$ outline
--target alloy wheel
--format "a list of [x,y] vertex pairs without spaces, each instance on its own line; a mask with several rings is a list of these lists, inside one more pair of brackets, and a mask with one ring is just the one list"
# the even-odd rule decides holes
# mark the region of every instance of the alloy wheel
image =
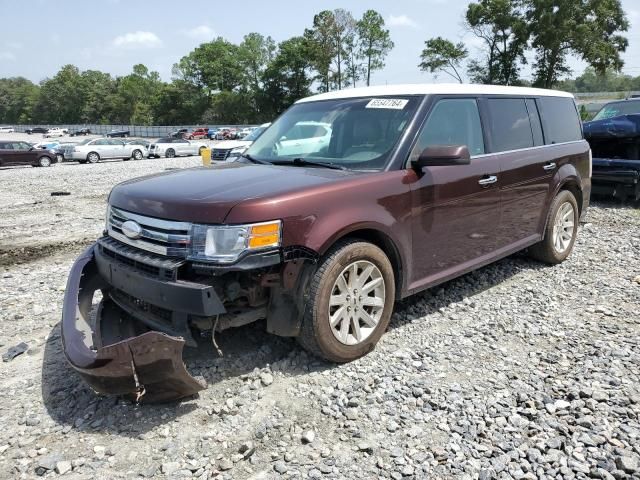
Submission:
[[575,214],[573,206],[569,202],[565,202],[559,207],[554,221],[553,232],[553,243],[555,250],[559,253],[564,253],[570,246],[574,235],[575,219]]
[[385,283],[381,272],[377,266],[368,261],[360,260],[350,264],[338,275],[331,292],[328,316],[332,333],[339,342],[346,345],[357,345],[366,340],[374,331],[381,319],[385,304]]

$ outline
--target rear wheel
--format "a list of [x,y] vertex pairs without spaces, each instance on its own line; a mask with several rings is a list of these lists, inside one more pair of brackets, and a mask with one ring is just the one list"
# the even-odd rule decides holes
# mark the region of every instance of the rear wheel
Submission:
[[174,158],[175,156],[175,151],[172,149],[168,149],[166,152],[166,157],[169,158]]
[[395,299],[395,285],[393,269],[389,260],[382,250],[366,241],[350,240],[338,244],[323,258],[312,280],[300,335],[298,340],[304,348],[316,355],[331,361],[342,363],[354,360],[372,351],[387,327],[392,313]]
[[529,252],[532,257],[540,261],[551,264],[558,264],[564,261],[570,254],[573,248],[576,237],[579,218],[579,211],[576,199],[570,191],[562,190],[555,198],[552,202],[543,240],[537,244],[531,247]]
[[40,156],[38,163],[40,167],[50,167],[52,162],[51,158],[47,156],[42,156],[41,158]]
[[87,156],[87,162],[94,164],[98,162],[100,159],[100,157],[98,153],[96,152],[90,152]]

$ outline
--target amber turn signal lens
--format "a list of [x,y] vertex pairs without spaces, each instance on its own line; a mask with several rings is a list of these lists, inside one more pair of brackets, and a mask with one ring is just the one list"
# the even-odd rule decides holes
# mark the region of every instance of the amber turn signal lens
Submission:
[[278,246],[280,242],[280,229],[281,225],[280,222],[274,222],[265,224],[255,225],[251,227],[248,244],[250,249],[270,247]]

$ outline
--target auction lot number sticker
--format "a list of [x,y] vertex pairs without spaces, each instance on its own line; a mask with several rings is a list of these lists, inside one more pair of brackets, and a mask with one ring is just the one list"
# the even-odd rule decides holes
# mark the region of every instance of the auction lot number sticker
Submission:
[[379,98],[377,99],[373,99],[367,104],[366,108],[387,109],[403,110],[409,101],[406,99],[397,99]]

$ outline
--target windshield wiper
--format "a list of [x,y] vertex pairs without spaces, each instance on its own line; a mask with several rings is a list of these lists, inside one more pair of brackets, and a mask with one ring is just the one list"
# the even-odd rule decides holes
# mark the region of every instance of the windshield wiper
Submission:
[[314,166],[332,169],[339,170],[347,170],[347,168],[343,166],[331,163],[311,161],[303,158],[295,158],[291,161],[284,161],[277,163],[283,165],[306,166]]
[[243,154],[239,156],[241,157],[239,158],[245,158],[253,163],[258,164],[268,165],[272,165],[272,163],[265,160],[258,159],[254,157],[249,154]]

